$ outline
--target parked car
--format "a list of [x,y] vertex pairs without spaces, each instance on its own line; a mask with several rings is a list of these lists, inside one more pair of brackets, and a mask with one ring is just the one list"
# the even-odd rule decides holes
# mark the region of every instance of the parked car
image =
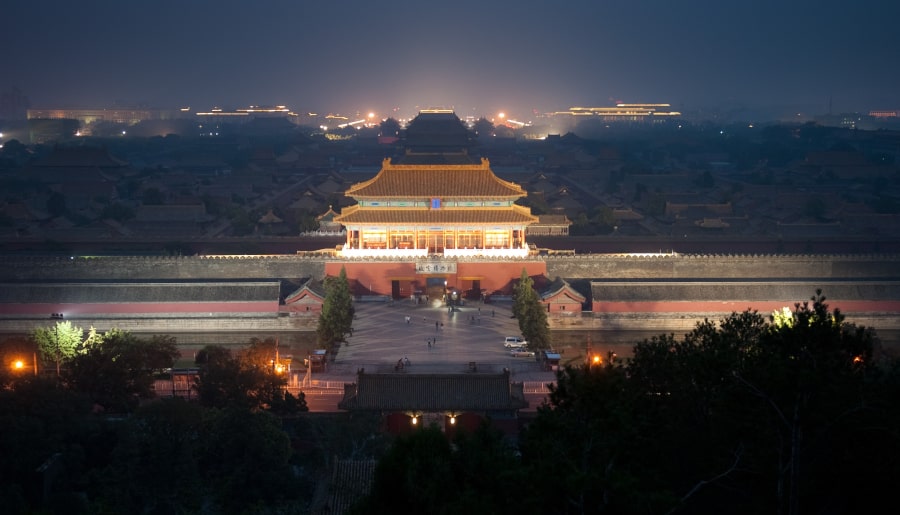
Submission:
[[536,352],[530,351],[522,348],[520,349],[515,349],[510,351],[510,356],[515,357],[534,357]]
[[520,337],[507,336],[504,342],[504,346],[509,349],[515,347],[523,347],[527,346],[527,341]]

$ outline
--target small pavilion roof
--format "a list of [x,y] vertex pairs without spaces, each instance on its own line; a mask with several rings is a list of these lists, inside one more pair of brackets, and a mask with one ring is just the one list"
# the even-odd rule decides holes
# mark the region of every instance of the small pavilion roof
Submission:
[[541,294],[541,299],[546,300],[562,294],[565,294],[574,300],[584,303],[586,299],[585,296],[580,293],[571,286],[566,280],[556,276],[556,279],[549,284],[547,286]]

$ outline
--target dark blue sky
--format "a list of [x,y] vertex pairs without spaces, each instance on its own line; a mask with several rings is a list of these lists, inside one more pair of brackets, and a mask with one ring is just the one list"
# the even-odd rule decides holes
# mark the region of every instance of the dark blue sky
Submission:
[[285,104],[299,111],[334,112],[374,111],[387,114],[395,106],[408,113],[418,107],[453,106],[460,115],[508,111],[521,118],[533,110],[544,112],[580,105],[606,105],[612,102],[669,102],[681,110],[742,106],[802,106],[824,114],[831,98],[833,111],[900,109],[900,0],[569,0],[460,0],[437,2],[421,0],[252,0],[9,0],[0,5],[0,90],[17,85],[36,107],[72,106],[93,107],[144,103],[156,107],[238,107],[253,104]]

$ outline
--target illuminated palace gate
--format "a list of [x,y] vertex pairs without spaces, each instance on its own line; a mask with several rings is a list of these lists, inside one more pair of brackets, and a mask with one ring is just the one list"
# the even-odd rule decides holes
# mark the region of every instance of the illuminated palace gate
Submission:
[[528,208],[514,204],[527,193],[517,184],[499,179],[492,171],[487,158],[476,164],[394,164],[386,158],[378,175],[368,181],[352,185],[345,194],[356,200],[357,204],[346,208],[333,220],[346,228],[347,240],[339,250],[342,257],[387,257],[415,259],[429,256],[452,257],[524,257],[529,254],[524,232],[527,226],[537,221]]
[[482,292],[489,294],[497,292],[508,295],[524,269],[529,276],[539,281],[546,276],[546,262],[539,259],[505,260],[435,260],[427,258],[421,260],[379,260],[375,261],[361,260],[342,260],[330,261],[325,264],[325,275],[338,276],[344,267],[354,295],[388,295],[394,299],[418,299],[423,302],[426,296],[432,301],[443,299],[445,294],[455,292],[463,298],[478,299]]
[[351,185],[344,194],[357,202],[345,208],[332,220],[346,228],[346,241],[337,251],[346,262],[326,265],[326,274],[337,274],[344,265],[357,294],[390,295],[394,298],[426,297],[434,301],[453,291],[478,299],[482,291],[509,291],[511,281],[520,277],[523,267],[534,273],[546,272],[543,262],[527,262],[530,252],[525,236],[527,227],[538,221],[528,208],[514,203],[527,194],[519,184],[497,178],[485,157],[477,160],[468,155],[468,130],[450,110],[422,111],[407,127],[405,153],[398,164],[385,158],[378,174],[369,180]]

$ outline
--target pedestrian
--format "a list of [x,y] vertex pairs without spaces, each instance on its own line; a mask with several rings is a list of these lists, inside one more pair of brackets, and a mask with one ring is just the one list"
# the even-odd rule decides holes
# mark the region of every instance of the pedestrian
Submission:
[[435,325],[436,333],[439,329],[439,322],[437,321],[435,321]]
[[481,309],[479,306],[478,308],[478,312],[480,315],[481,311]]
[[495,315],[495,310],[492,309],[492,317],[496,316]]

